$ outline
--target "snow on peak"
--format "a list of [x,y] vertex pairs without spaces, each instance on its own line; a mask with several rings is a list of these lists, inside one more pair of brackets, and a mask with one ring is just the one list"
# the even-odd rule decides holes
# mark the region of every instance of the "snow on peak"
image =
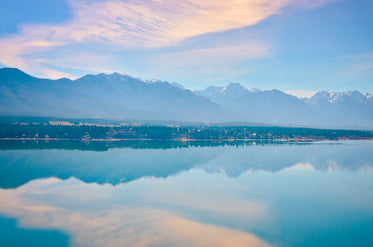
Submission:
[[181,89],[185,89],[183,90],[188,89],[186,88],[181,84],[174,82],[172,82],[171,85],[175,87]]
[[111,74],[115,75],[119,75],[126,76],[130,76],[128,74],[121,72],[115,72]]
[[326,92],[328,91],[322,91],[317,93],[312,97],[310,99],[310,103],[321,103],[322,101],[332,103],[336,103],[343,102],[347,100],[353,101],[359,103],[363,103],[371,96],[367,93],[363,94],[358,91],[354,90],[355,91],[337,92],[332,91]]
[[151,80],[146,80],[147,83],[157,83],[162,81],[159,79],[149,79]]
[[238,83],[230,83],[230,84],[223,88],[220,92],[222,94],[226,96],[237,97],[239,97],[246,93],[247,93],[248,89],[247,89],[240,84]]

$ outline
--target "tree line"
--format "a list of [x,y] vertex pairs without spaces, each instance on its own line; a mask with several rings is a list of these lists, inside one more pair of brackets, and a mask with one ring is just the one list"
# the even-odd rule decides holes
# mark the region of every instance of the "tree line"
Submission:
[[318,140],[358,139],[369,139],[373,138],[373,134],[371,131],[355,130],[322,129],[308,128],[279,127],[275,126],[179,126],[149,126],[145,125],[141,126],[125,126],[115,127],[76,125],[71,126],[40,124],[8,124],[0,123],[0,138],[49,139],[83,140],[100,139],[110,140],[113,139],[133,140],[268,140],[291,139],[299,140],[303,139]]

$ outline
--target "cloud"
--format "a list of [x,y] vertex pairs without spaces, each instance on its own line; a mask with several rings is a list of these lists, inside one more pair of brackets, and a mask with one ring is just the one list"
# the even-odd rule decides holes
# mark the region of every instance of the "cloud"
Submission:
[[[218,32],[254,25],[274,14],[280,13],[283,7],[295,2],[312,7],[316,3],[306,0],[299,1],[291,0],[234,0],[230,1],[220,0],[207,0],[203,1],[193,0],[174,1],[170,0],[133,0],[121,1],[117,0],[97,1],[80,0],[76,1],[69,0],[72,11],[72,18],[60,24],[21,24],[19,33],[5,36],[0,39],[0,62],[8,66],[13,66],[25,69],[42,70],[47,66],[38,62],[38,54],[43,52],[72,44],[105,44],[117,49],[154,48],[174,45],[188,38],[209,33]],[[31,60],[27,55],[33,55]],[[315,1],[322,3],[326,1]],[[49,75],[53,74],[50,70]]]
[[201,49],[197,49],[171,53],[166,54],[160,58],[161,62],[173,61],[177,61],[177,65],[187,65],[199,63],[221,64],[223,60],[225,64],[226,63],[238,62],[249,59],[264,57],[269,55],[269,47],[263,44],[251,42],[244,45],[217,47]]
[[362,53],[346,55],[346,56],[337,57],[337,59],[346,61],[348,63],[348,67],[344,69],[340,73],[344,76],[348,75],[347,76],[359,74],[363,74],[371,72],[373,72],[373,52],[368,52],[366,53]]
[[[242,66],[243,63],[250,62],[255,59],[265,58],[270,56],[270,46],[264,43],[246,40],[245,42],[237,42],[230,44],[206,44],[197,48],[193,47],[176,51],[166,52],[157,55],[153,55],[145,64],[142,68],[142,72],[153,78],[163,78],[167,77],[169,81],[176,81],[184,83],[189,81],[193,81],[196,76],[202,81],[205,81],[206,84],[213,82],[214,84],[234,80],[238,75],[249,74],[254,68],[250,66]],[[200,86],[204,85],[200,82]]]
[[[190,246],[270,246],[269,244],[252,234],[220,226],[203,223],[182,217],[174,211],[159,207],[159,204],[155,202],[144,204],[140,201],[141,206],[133,205],[131,187],[100,186],[96,184],[84,184],[73,179],[65,181],[52,178],[36,180],[16,189],[0,190],[0,196],[3,202],[0,208],[1,213],[11,217],[15,217],[19,219],[21,227],[59,230],[69,234],[72,246],[185,246],[186,242]],[[170,192],[154,189],[153,192],[171,196],[170,201],[180,197],[178,191]],[[150,200],[155,199],[135,192],[137,199]],[[223,209],[224,214],[230,214],[235,213],[233,207],[231,210]],[[224,208],[225,202],[219,199],[222,203],[217,206],[217,210]],[[242,205],[246,211],[250,211],[249,205]],[[211,202],[209,210],[214,210],[214,206]],[[193,201],[199,205],[201,201]],[[120,198],[126,199],[121,203]],[[221,195],[215,197],[221,198]]]
[[263,0],[236,0],[232,1],[214,0],[198,1],[194,0],[178,1],[165,0],[141,1],[133,1],[105,1],[95,2],[87,6],[86,4],[72,4],[75,10],[75,19],[70,25],[70,39],[81,42],[95,39],[104,40],[123,47],[159,47],[172,44],[190,37],[207,33],[224,31],[245,26],[253,25],[270,16],[278,12],[280,8],[289,3],[289,0],[279,0],[275,1]]
[[316,94],[317,92],[318,91],[306,90],[288,90],[284,91],[285,93],[295,96],[299,98],[309,98]]

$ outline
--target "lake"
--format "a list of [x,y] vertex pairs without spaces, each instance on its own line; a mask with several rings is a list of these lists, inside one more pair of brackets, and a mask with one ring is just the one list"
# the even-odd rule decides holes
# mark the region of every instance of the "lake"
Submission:
[[0,145],[0,245],[5,247],[24,246],[171,246],[373,246],[373,141],[312,142],[308,143],[283,142],[279,143],[246,142],[228,143],[128,142],[113,143],[53,142],[32,142],[2,141]]

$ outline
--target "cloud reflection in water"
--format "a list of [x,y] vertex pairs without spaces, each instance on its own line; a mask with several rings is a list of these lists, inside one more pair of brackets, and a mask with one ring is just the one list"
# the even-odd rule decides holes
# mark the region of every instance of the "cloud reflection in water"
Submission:
[[[183,193],[174,188],[165,192],[161,186],[156,186],[159,181],[138,181],[128,186],[118,186],[90,184],[83,183],[75,179],[61,180],[54,178],[31,181],[18,189],[0,190],[0,198],[2,198],[1,213],[9,216],[18,218],[21,226],[26,228],[57,229],[68,233],[71,237],[71,246],[268,246],[270,245],[252,234],[237,230],[211,224],[207,224],[185,217],[174,209],[180,206],[200,210],[208,210],[220,214],[226,214],[237,217],[242,216],[247,220],[264,216],[266,212],[264,204],[248,201],[230,196],[232,200],[226,200],[228,197],[218,197],[218,190],[209,189],[193,194],[189,191]],[[149,187],[152,182],[154,185],[143,194],[140,188]],[[206,192],[212,193],[209,198],[202,199]],[[164,184],[167,181],[160,181]]]

